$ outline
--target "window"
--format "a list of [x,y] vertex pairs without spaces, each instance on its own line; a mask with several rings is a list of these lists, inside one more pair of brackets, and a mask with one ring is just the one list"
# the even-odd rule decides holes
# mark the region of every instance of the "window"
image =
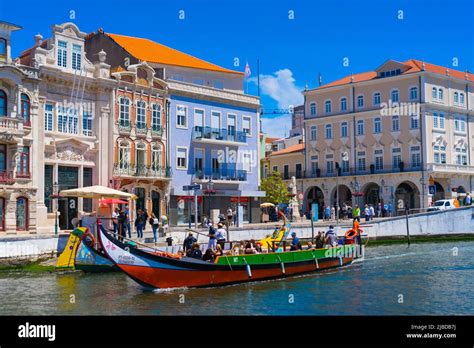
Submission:
[[72,47],[72,69],[77,70],[81,70],[81,65],[82,47],[79,45],[73,44]]
[[230,140],[234,140],[236,135],[236,115],[234,114],[228,114],[227,117],[227,132]]
[[211,127],[213,132],[217,131],[218,134],[221,127],[221,113],[216,111],[212,111],[211,114]]
[[411,87],[410,90],[410,100],[417,100],[418,98],[418,92],[417,87]]
[[411,165],[413,168],[417,168],[421,167],[421,161],[420,146],[413,146],[410,148],[411,154]]
[[242,119],[242,129],[243,133],[247,135],[247,136],[251,136],[251,118],[249,117],[245,117],[245,115]]
[[375,170],[380,171],[378,170],[383,170],[383,150],[379,149],[374,151],[375,165]]
[[272,171],[274,172],[278,172],[278,166],[273,166]]
[[69,116],[68,119],[68,124],[67,126],[68,130],[67,132],[71,134],[77,134],[78,132],[78,115],[77,110],[73,109],[68,109],[68,111],[67,111]]
[[375,106],[380,105],[381,101],[381,93],[379,92],[377,92],[373,94],[373,105]]
[[454,92],[454,102],[455,104],[459,103],[459,94],[458,92]]
[[32,124],[31,123],[30,114],[30,99],[26,94],[22,93],[21,96],[21,115],[24,123],[28,125]]
[[400,131],[400,123],[399,116],[392,116],[392,131]]
[[358,120],[357,123],[357,135],[364,135],[365,131],[365,129],[364,120]]
[[57,60],[58,66],[63,67],[67,67],[67,42],[63,41],[58,41],[58,49],[57,53],[58,55]]
[[316,155],[312,156],[311,157],[311,173],[313,176],[317,174],[318,168],[318,156]]
[[398,102],[399,100],[399,93],[398,89],[393,89],[395,90],[392,90],[391,94],[391,98],[392,102]]
[[333,154],[330,154],[326,155],[326,166],[327,174],[333,174],[334,172],[334,167]]
[[332,139],[332,125],[329,125],[329,124],[325,126],[325,131],[326,139]]
[[58,132],[73,134],[78,134],[78,117],[77,110],[70,108],[66,108],[63,106],[58,106],[57,111],[57,116]]
[[122,98],[120,99],[119,112],[119,124],[122,126],[129,126],[130,124],[130,100],[127,98]]
[[185,148],[177,147],[177,169],[187,169],[187,149]]
[[446,162],[446,147],[441,145],[435,145],[434,148],[434,162],[440,164],[445,164]]
[[438,100],[441,101],[442,101],[444,96],[444,92],[442,88],[439,88],[438,91]]
[[92,136],[92,113],[93,112],[84,110],[83,113],[83,134],[86,136]]
[[456,164],[459,165],[467,165],[467,150],[465,146],[456,146],[456,150],[455,148],[456,154]]
[[202,109],[194,109],[194,122],[195,132],[197,132],[200,137],[203,130],[205,117],[204,116],[204,110]]
[[24,231],[28,230],[28,199],[24,197],[19,197],[18,199],[17,197],[16,208],[16,229],[20,231]]
[[137,107],[136,114],[136,128],[141,129],[142,129],[146,128],[146,105],[144,101],[142,100],[138,100],[136,106]]
[[317,126],[311,126],[311,141],[316,141],[317,139]]
[[331,101],[326,101],[325,104],[325,112],[326,114],[331,113],[332,106],[331,105]]
[[341,125],[341,137],[347,137],[348,135],[348,123],[346,122],[342,122]]
[[29,160],[30,156],[30,148],[27,146],[23,146],[19,154],[19,158],[17,168],[17,176],[22,177],[29,176],[30,170]]
[[120,169],[124,169],[129,168],[130,164],[130,145],[129,143],[125,141],[121,141],[119,144],[119,167]]
[[152,129],[156,131],[157,129],[158,131],[161,125],[161,105],[159,104],[153,104],[152,109]]
[[419,115],[415,114],[410,116],[410,125],[411,129],[418,129],[419,127]]
[[194,157],[194,167],[195,173],[197,177],[203,177],[203,168],[204,154],[204,150],[202,149],[195,148]]
[[7,55],[6,50],[7,50],[6,39],[0,38],[0,56],[5,56]]
[[44,127],[45,131],[53,131],[53,105],[51,104],[45,104],[45,109],[44,113],[45,117],[44,118],[45,122]]
[[204,79],[200,78],[196,78],[194,79],[193,80],[193,84],[200,85],[204,85]]
[[289,167],[288,165],[284,165],[283,177],[285,180],[289,179]]
[[382,129],[381,118],[378,117],[374,119],[374,133],[376,133],[377,134],[382,132]]
[[213,83],[213,87],[217,89],[222,89],[224,88],[224,84],[222,80],[214,80]]
[[401,148],[393,148],[392,151],[392,164],[394,169],[396,169],[400,168],[401,158]]
[[153,146],[152,144],[151,163],[151,168],[153,171],[157,171],[160,169],[161,161],[161,154],[162,156],[161,146],[156,144],[154,144]]
[[459,98],[459,104],[464,105],[464,93],[460,93]]
[[302,164],[296,164],[295,167],[295,174],[296,178],[302,178]]
[[360,151],[358,152],[357,153],[357,170],[362,172],[366,170],[366,166],[365,151]]
[[[342,159],[342,171],[344,173],[348,173],[349,171],[349,160],[344,160]],[[343,156],[341,153],[341,159],[342,157],[343,159]]]
[[176,122],[177,128],[187,128],[187,107],[183,106],[177,106],[177,112],[176,110],[177,117]]
[[432,89],[432,99],[435,100],[437,99],[437,89],[438,88],[434,87]]
[[0,117],[2,116],[6,116],[7,114],[7,97],[6,93],[2,90],[0,90]]
[[[85,187],[92,186],[93,182],[93,168],[88,167],[84,167],[83,170],[83,187]],[[93,211],[93,202],[91,198],[83,198],[83,211],[88,212],[90,212],[89,213]]]
[[361,95],[357,97],[357,106],[358,108],[362,108],[364,105],[364,97]]
[[433,127],[437,129],[444,129],[444,123],[445,125],[444,119],[445,121],[444,114],[442,113],[433,112]]
[[454,117],[455,125],[455,130],[456,132],[465,133],[466,131],[466,122],[463,116],[456,116]]
[[317,110],[316,103],[311,103],[310,106],[310,113],[313,117],[314,116],[317,114]]
[[341,98],[340,103],[340,111],[346,111],[347,109],[347,98],[343,97],[345,98]]

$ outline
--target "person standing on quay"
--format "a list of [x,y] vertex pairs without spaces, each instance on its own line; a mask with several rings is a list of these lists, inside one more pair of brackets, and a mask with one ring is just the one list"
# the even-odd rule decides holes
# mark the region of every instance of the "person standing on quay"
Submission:
[[465,198],[465,205],[469,206],[470,204],[471,206],[471,197],[469,192],[468,192]]
[[151,213],[151,218],[150,216],[149,222],[152,228],[154,239],[154,243],[158,242],[157,241],[157,231],[159,227],[159,220],[155,215],[154,213]]
[[112,213],[112,219],[114,234],[117,234],[118,232],[118,225],[119,209],[117,208],[116,207]]
[[126,205],[125,208],[124,213],[126,221],[126,226],[128,234],[128,238],[131,238],[131,232],[130,217],[128,205]]
[[375,213],[373,205],[370,205],[369,210],[370,220],[373,220],[375,216]]
[[352,213],[353,219],[358,221],[359,223],[360,221],[360,209],[358,205],[356,204],[354,208]]
[[370,221],[370,207],[369,209],[368,204],[366,204],[365,207],[364,212],[365,220],[366,222]]
[[146,221],[146,219],[143,210],[139,209],[137,213],[137,216],[135,222],[135,226],[137,230],[137,235],[138,239],[144,238],[143,237],[143,231]]

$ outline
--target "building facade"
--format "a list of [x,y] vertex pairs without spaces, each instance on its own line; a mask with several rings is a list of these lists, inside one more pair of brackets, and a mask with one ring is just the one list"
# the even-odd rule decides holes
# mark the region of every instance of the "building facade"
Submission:
[[306,146],[305,157],[305,177],[303,181],[304,207],[307,211],[314,201],[321,206],[345,202],[363,204],[391,203],[397,210],[412,209],[425,209],[435,200],[443,198],[460,197],[473,190],[472,176],[474,172],[472,138],[473,126],[473,74],[458,71],[411,59],[405,62],[389,60],[373,71],[350,76],[311,90],[305,90],[305,107],[304,130]]

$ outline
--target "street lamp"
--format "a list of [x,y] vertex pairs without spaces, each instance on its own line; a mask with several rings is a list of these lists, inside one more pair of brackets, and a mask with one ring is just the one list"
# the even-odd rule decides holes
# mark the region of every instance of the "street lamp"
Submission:
[[208,218],[209,222],[211,219],[211,208],[210,199],[211,193],[213,189],[214,184],[211,177],[209,177],[209,179],[207,183],[208,201],[208,213],[209,213]]
[[58,190],[59,192],[59,184],[56,182],[53,183],[53,188],[54,196],[56,199],[55,219],[55,235],[59,234],[58,233],[58,221],[59,195]]

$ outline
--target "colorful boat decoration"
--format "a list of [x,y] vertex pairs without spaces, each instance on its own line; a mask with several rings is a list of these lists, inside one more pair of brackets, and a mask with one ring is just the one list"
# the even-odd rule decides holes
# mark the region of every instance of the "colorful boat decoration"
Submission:
[[121,270],[142,286],[149,288],[209,287],[262,280],[283,278],[299,274],[314,272],[341,267],[351,264],[357,257],[358,244],[343,245],[336,248],[242,255],[234,256],[219,256],[214,263],[176,255],[171,255],[160,252],[149,252],[120,241],[101,227],[98,233],[99,242],[106,255]]

